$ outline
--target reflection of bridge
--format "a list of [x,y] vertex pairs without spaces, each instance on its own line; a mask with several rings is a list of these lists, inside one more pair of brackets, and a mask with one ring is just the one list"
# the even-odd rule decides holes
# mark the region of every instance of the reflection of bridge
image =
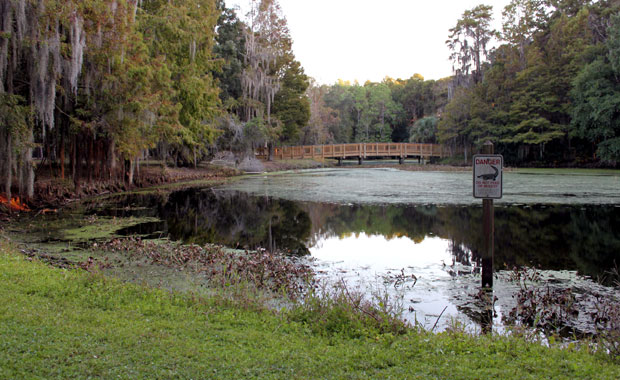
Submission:
[[[407,143],[353,143],[351,144],[314,145],[283,147],[275,147],[272,157],[276,159],[330,158],[338,159],[340,161],[347,158],[358,158],[360,165],[363,159],[370,157],[397,158],[401,164],[406,157],[418,158],[445,157],[447,154],[441,145],[435,144]],[[258,148],[256,157],[264,159],[268,159],[268,152],[267,148]]]

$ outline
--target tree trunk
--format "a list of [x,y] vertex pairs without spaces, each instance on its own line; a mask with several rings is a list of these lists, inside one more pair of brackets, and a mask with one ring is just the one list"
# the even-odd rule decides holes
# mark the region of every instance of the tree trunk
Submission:
[[25,192],[26,198],[30,199],[34,197],[34,184],[35,176],[33,164],[33,147],[34,138],[32,129],[30,129],[28,137],[28,141],[29,143],[25,153],[24,162],[24,168],[23,168],[26,179],[25,188],[26,186]]
[[18,188],[18,196],[22,199],[25,193],[25,166],[23,162],[23,160],[25,157],[25,153],[22,153],[22,160],[18,159],[15,163],[15,172],[17,176]]
[[98,139],[94,144],[95,151],[94,152],[94,176],[97,181],[101,180],[101,172],[103,163],[102,156],[103,156],[102,152],[103,150],[101,144],[101,139]]
[[12,194],[11,195],[12,175],[12,141],[11,136],[9,131],[7,131],[6,157],[6,161],[5,163],[6,167],[5,180],[5,192],[7,200],[10,202]]
[[468,160],[468,149],[467,144],[463,144],[464,146],[464,160],[466,164]]
[[59,159],[60,161],[60,173],[61,179],[63,179],[64,181],[65,175],[65,134],[63,130],[60,131],[61,134],[60,145]]
[[115,154],[115,142],[114,140],[110,140],[108,146],[108,156],[107,158],[108,162],[109,178],[111,181],[114,177],[116,180],[117,174],[116,176],[117,168],[117,162]]
[[88,136],[89,141],[88,148],[88,152],[86,165],[86,169],[88,173],[88,183],[92,183],[93,179],[94,159],[94,141],[93,136]]
[[128,180],[128,184],[131,186],[133,186],[134,168],[134,163],[135,159],[131,159],[130,161],[129,159],[129,169]]
[[[49,169],[51,177],[55,177],[54,170],[53,171],[52,152],[52,135],[48,134],[46,147],[48,164]],[[44,141],[45,143],[45,138]]]
[[72,160],[73,172],[74,188],[75,194],[79,194],[81,190],[81,172],[82,160],[81,153],[78,149],[78,143],[82,140],[79,135],[74,136],[73,149],[73,155]]
[[8,154],[7,137],[6,135],[8,132],[6,128],[0,128],[0,175],[4,181],[7,175],[6,170],[6,155]]
[[166,168],[167,164],[167,155],[168,157],[167,144],[164,142],[162,142],[160,146],[160,157],[162,161],[162,167],[165,168]]
[[75,181],[77,168],[76,167],[76,136],[74,135],[71,140],[70,159],[71,157],[71,176]]
[[385,118],[385,105],[382,104],[381,111],[381,123],[380,138],[382,142],[383,140],[383,134]]

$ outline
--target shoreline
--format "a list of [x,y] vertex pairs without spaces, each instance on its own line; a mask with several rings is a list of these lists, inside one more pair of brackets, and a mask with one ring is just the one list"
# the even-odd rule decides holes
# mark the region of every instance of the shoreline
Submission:
[[[44,170],[39,173],[40,177],[35,184],[35,198],[26,202],[32,212],[56,212],[65,205],[83,199],[110,194],[118,194],[129,191],[138,191],[165,186],[181,186],[198,182],[210,182],[217,183],[226,181],[246,175],[323,168],[340,168],[344,169],[365,168],[390,168],[404,171],[423,172],[437,171],[442,172],[468,172],[472,170],[471,166],[460,166],[440,164],[422,164],[410,162],[402,164],[388,162],[368,163],[357,165],[352,162],[341,166],[337,165],[335,161],[323,161],[308,159],[261,161],[265,171],[255,172],[245,172],[230,166],[218,166],[210,164],[201,164],[196,168],[162,167],[160,163],[147,162],[142,165],[136,176],[134,185],[130,186],[122,182],[116,181],[94,181],[82,184],[77,194],[71,180],[58,178],[51,176],[49,171]],[[537,173],[555,170],[579,173],[588,173],[613,174],[620,173],[620,170],[589,168],[559,168],[505,167],[504,171],[508,172],[533,171]],[[13,215],[4,203],[0,208],[0,212],[5,219]]]

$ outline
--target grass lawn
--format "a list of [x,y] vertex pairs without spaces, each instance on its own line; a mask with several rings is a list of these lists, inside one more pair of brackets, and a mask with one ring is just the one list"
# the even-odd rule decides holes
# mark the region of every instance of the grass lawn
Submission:
[[0,248],[0,379],[70,378],[187,379],[527,379],[620,379],[620,365],[602,354],[593,354],[584,350],[547,348],[515,338],[496,337],[474,337],[453,333],[434,334],[412,332],[402,336],[382,335],[354,339],[332,334],[319,334],[301,323],[290,321],[287,315],[236,306],[212,299],[194,299],[190,296],[128,284],[83,271],[58,269],[24,259],[2,238]]

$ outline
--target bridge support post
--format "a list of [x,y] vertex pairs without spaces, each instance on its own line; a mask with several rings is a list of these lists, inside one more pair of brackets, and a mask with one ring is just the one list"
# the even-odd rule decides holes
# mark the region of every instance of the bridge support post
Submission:
[[338,161],[337,166],[342,166],[342,157],[338,157],[337,160]]
[[358,164],[361,165],[363,164],[363,157],[359,156],[361,157],[358,157]]
[[418,164],[421,164],[422,157],[420,155],[418,158]]
[[400,165],[404,164],[405,160],[405,158],[403,157],[399,157],[399,164],[402,164]]

